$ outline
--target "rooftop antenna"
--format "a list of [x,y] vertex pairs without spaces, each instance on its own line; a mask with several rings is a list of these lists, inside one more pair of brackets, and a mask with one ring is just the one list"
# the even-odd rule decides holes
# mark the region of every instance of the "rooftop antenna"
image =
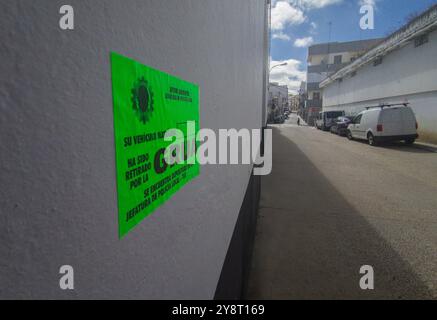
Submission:
[[331,39],[332,23],[330,20],[328,23],[328,31],[329,29],[328,34],[328,60],[327,62],[328,66],[327,70],[328,68],[328,76],[329,74],[329,57],[330,53]]
[[362,34],[363,36],[363,30],[360,26],[359,31],[359,40],[361,41],[363,37]]
[[328,51],[327,74],[327,78],[331,79],[332,81],[331,75],[329,71],[330,69],[329,58],[331,46],[331,37],[332,25],[332,21],[329,21],[328,24]]

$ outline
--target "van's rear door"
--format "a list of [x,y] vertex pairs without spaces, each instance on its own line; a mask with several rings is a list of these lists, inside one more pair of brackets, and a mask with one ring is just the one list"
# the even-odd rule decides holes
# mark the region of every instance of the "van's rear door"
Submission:
[[416,118],[414,114],[414,113],[410,107],[403,107],[405,108],[401,108],[401,113],[403,125],[403,135],[413,135],[417,133],[416,124]]
[[403,134],[403,125],[404,127],[402,113],[400,108],[385,108],[381,110],[379,124],[382,124],[383,128],[383,132],[379,134],[385,136],[397,136]]

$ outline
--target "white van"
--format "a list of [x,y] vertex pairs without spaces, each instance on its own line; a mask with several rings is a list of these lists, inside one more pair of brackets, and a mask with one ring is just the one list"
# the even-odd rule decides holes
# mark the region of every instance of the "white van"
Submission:
[[405,141],[406,144],[413,144],[418,137],[417,131],[418,127],[415,115],[411,108],[406,104],[391,104],[389,105],[383,105],[376,107],[370,107],[356,116],[348,127],[347,136],[349,140],[358,139],[367,140],[370,145],[376,145],[380,142],[395,141]]

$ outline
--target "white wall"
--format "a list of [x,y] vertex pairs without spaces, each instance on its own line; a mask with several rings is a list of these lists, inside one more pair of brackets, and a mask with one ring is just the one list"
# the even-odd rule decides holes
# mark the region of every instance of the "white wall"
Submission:
[[[200,125],[205,128],[258,128],[262,127],[263,81],[266,58],[265,17],[265,0],[158,0],[71,0],[67,2],[75,8],[75,31],[62,31],[59,27],[59,9],[66,1],[37,1],[15,0],[0,2],[0,52],[2,59],[0,69],[0,298],[148,298],[209,299],[213,297],[251,172],[251,166],[202,166],[200,176],[187,185],[120,241],[118,231],[112,96],[109,52],[115,51],[145,64],[198,84],[200,88]],[[71,264],[75,271],[75,291],[59,290],[59,266]]]
[[308,73],[307,75],[307,79],[308,83],[314,83],[321,82],[327,78],[328,76],[328,72],[323,72],[319,73]]
[[273,94],[271,95],[274,97],[280,97],[280,102],[282,102],[282,98],[288,98],[288,89],[287,87],[272,85],[270,85],[269,88],[269,92]]
[[414,43],[410,43],[401,49],[393,52],[383,58],[383,63],[377,66],[368,65],[358,70],[355,77],[345,77],[342,82],[336,81],[323,89],[323,108],[329,110],[344,110],[348,113],[357,113],[367,106],[376,105],[382,102],[388,103],[409,101],[417,116],[423,130],[437,133],[437,32],[433,31],[429,36],[429,42],[415,49]]

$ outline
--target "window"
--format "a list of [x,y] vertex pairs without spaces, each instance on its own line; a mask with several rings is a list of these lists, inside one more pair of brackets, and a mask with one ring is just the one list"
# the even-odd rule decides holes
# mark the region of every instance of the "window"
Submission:
[[355,124],[359,124],[361,123],[362,115],[361,113],[359,116],[358,114],[358,116],[354,118],[353,123]]
[[335,111],[333,112],[327,112],[326,114],[326,118],[329,119],[335,119],[344,115],[344,112],[342,111]]
[[374,59],[374,66],[378,66],[378,65],[382,64],[383,60],[383,59],[382,57],[378,57],[375,61]]
[[342,55],[338,55],[334,56],[334,64],[341,64],[342,62]]
[[313,95],[313,100],[320,100],[320,93],[318,92],[314,92]]
[[428,35],[429,34],[425,34],[420,36],[415,39],[415,47],[418,47],[423,45],[429,42]]

